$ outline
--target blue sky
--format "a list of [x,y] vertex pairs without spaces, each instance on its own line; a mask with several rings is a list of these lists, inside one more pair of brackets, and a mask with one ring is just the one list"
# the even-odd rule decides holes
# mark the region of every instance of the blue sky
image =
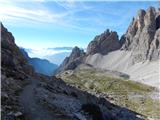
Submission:
[[150,6],[158,7],[157,1],[145,1],[147,2],[139,1],[136,2],[118,1],[111,2],[107,1],[94,1],[96,0],[90,1],[85,0],[81,1],[69,0],[64,1],[58,0],[5,0],[0,2],[0,18],[2,22],[8,29],[8,30],[12,32],[15,38],[18,45],[22,47],[34,49],[50,48],[57,47],[69,47],[78,46],[82,48],[86,48],[88,43],[97,35],[104,31],[108,28],[114,31],[117,31],[120,36],[125,32],[132,19],[136,14],[138,9],[146,9]]

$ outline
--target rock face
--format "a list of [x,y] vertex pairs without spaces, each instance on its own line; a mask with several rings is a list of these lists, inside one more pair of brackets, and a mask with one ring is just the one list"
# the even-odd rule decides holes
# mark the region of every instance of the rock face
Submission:
[[[160,58],[160,29],[158,29],[155,34],[154,38],[150,46],[150,49],[148,55],[148,59],[152,60],[156,60]],[[159,21],[160,21],[160,20],[159,19]]]
[[58,69],[57,72],[59,72],[70,69],[75,69],[78,65],[82,63],[85,55],[85,52],[79,48],[78,47],[74,47],[69,57],[66,57],[65,59]]
[[7,71],[14,72],[12,71],[17,72],[19,72],[23,74],[26,73],[30,75],[32,75],[34,71],[33,70],[31,66],[27,64],[27,61],[19,49],[16,45],[14,41],[14,38],[10,32],[8,32],[6,28],[1,24],[1,52],[2,62],[1,60],[2,66],[2,73]]
[[159,40],[160,30],[159,32],[160,24],[160,11],[155,9],[154,7],[150,7],[147,11],[143,10],[139,10],[138,13],[138,15],[134,18],[127,31],[121,39],[121,41],[123,44],[121,49],[124,50],[133,51],[132,58],[133,56],[133,63],[134,63],[147,60],[154,60],[159,58],[159,44],[160,38]]
[[119,42],[119,41],[118,37],[117,32],[108,31],[110,30],[108,28],[105,32],[100,35],[96,36],[93,41],[90,42],[87,48],[87,52],[85,52],[89,55],[92,55],[96,53],[100,53],[104,55],[108,53],[109,52],[119,49],[121,46]]
[[86,53],[82,50],[81,50],[77,47],[75,47],[72,51],[72,52],[69,57],[66,57],[62,64],[60,66],[57,71],[57,73],[63,71],[68,70],[72,70],[76,68],[76,67],[82,63],[84,63],[84,60],[86,56],[91,55],[98,53],[102,54],[103,55],[104,55],[112,51],[119,49],[121,46],[120,42],[119,42],[117,33],[115,32],[109,31],[108,28],[105,32],[100,35],[96,36],[93,41],[90,42],[87,48],[87,52]]
[[18,101],[18,96],[20,92],[23,88],[27,82],[25,79],[28,79],[28,77],[34,74],[32,67],[27,64],[27,61],[16,45],[14,41],[14,38],[10,32],[1,24],[1,83],[2,87],[1,91],[2,93],[1,97],[2,103],[2,119],[4,120],[11,119],[16,118],[14,119],[19,119],[20,116],[23,120],[24,115],[20,112],[21,108],[21,107]]
[[[40,84],[35,90],[37,94],[36,95],[41,104],[47,104],[48,108],[58,112],[58,110],[60,114],[58,116],[55,120],[60,119],[58,120],[142,120],[140,116],[133,112],[129,111],[125,108],[122,108],[112,104],[107,101],[102,97],[97,97],[88,93],[85,91],[78,90],[71,86],[67,86],[65,82],[63,82],[60,80],[54,80],[54,82],[50,81],[47,80],[46,83],[42,82]],[[62,115],[61,119],[59,117]]]

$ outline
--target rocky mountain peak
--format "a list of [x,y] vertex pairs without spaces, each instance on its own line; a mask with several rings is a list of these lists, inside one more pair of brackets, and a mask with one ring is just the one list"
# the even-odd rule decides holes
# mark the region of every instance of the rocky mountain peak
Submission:
[[77,58],[84,54],[84,51],[76,46],[72,49],[72,51],[70,55],[70,61],[72,61]]
[[[34,72],[33,68],[29,65],[28,66],[27,61],[15,43],[14,38],[11,32],[8,31],[7,28],[4,27],[2,23],[1,24],[0,28],[1,30],[1,77],[2,75],[1,80],[2,89],[1,87],[2,97],[1,95],[2,101],[2,118],[3,120],[12,119],[18,119],[17,117],[21,116],[22,118],[22,112],[18,112],[21,108],[18,102],[19,100],[19,96],[18,98],[19,93],[27,82],[27,81],[24,80],[30,78],[28,77],[34,74]],[[9,105],[9,109],[7,108]]]
[[16,46],[14,37],[13,37],[12,33],[7,30],[3,25],[1,22],[1,55],[2,59],[1,64],[2,62],[2,68],[3,66],[6,70],[7,69],[11,67],[15,69],[15,70],[22,71],[25,69],[22,70],[22,68],[26,68],[28,72],[29,71],[33,71],[29,68],[27,67],[30,67],[26,65],[27,61],[26,60],[22,54],[17,46]]
[[[108,30],[110,29],[105,30],[102,34],[96,36],[89,44],[85,55],[83,55],[84,53],[80,51],[77,47],[73,49],[73,50],[70,56],[66,58],[60,68],[66,66],[66,65],[68,66],[64,68],[74,68],[80,63],[82,63],[85,58],[90,55],[94,55],[94,54],[98,53],[102,55],[105,55],[112,51],[118,50],[122,50],[131,52],[131,64],[137,63],[140,62],[147,60],[155,60],[159,59],[160,55],[160,37],[159,39],[160,33],[160,10],[153,7],[150,7],[146,10],[140,9],[137,13],[137,14],[133,19],[126,32],[124,35],[123,34],[120,40],[119,40],[117,32],[113,31]],[[77,60],[76,65],[75,64],[75,60],[76,62]]]
[[144,25],[144,24],[143,20],[144,22],[144,17],[146,13],[145,10],[142,9],[138,11],[138,15],[136,19],[138,20],[137,25],[138,29],[143,29]]
[[159,30],[160,22],[160,11],[155,9],[154,7],[149,7],[146,11],[144,10],[139,10],[136,17],[134,18],[129,27],[127,31],[120,40],[122,44],[123,42],[121,49],[126,50],[133,51],[133,60],[134,62],[141,61],[149,59],[152,59],[152,56],[149,56],[152,54],[149,54],[152,46],[153,46],[153,43],[152,43],[159,33],[158,28]]
[[90,54],[92,55],[96,53],[106,54],[111,51],[116,50],[120,48],[120,45],[118,37],[117,32],[113,31],[110,31],[108,28],[105,32],[100,35],[96,36],[93,40],[93,41],[90,42],[87,48],[87,52],[85,53]]
[[15,40],[11,32],[10,32],[4,27],[2,23],[0,23],[1,28],[0,26],[1,32],[1,41],[3,42],[4,41],[8,43],[9,44],[13,44],[11,45],[15,44]]
[[155,8],[153,7],[149,7],[151,8],[147,9],[146,14],[144,20],[145,26],[148,27],[149,30],[155,31],[156,27],[156,13],[157,15]]
[[85,56],[85,52],[81,49],[76,46],[72,49],[72,51],[69,57],[66,57],[62,64],[60,66],[58,70],[56,71],[58,72],[65,71],[63,70],[73,69],[77,67],[77,66],[83,62],[83,57]]

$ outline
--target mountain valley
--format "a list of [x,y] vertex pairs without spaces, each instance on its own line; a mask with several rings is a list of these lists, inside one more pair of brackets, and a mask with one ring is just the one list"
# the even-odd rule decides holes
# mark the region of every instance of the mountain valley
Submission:
[[96,36],[88,45],[86,52],[78,47],[77,46],[73,48],[71,54],[61,63],[59,67],[53,64],[50,64],[48,61],[35,58],[29,58],[26,52],[16,45],[14,36],[7,30],[1,22],[1,94],[1,116],[2,120],[160,120],[160,114],[160,54],[160,9],[151,7],[146,10],[139,10],[136,17],[134,17],[125,34],[119,39],[117,32],[108,29],[101,34]]

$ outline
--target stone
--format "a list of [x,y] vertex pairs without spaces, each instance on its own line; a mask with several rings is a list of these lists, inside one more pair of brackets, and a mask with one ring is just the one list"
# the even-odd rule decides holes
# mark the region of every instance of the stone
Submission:
[[[4,27],[2,23],[1,24],[1,66],[1,76],[2,74],[1,82],[2,100],[1,104],[3,108],[4,112],[2,114],[3,118],[6,118],[3,120],[10,119],[14,119],[14,117],[22,116],[21,115],[20,111],[14,114],[12,111],[13,109],[19,111],[21,110],[21,107],[19,103],[19,95],[22,90],[22,88],[26,85],[27,79],[26,75],[27,76],[31,76],[31,73],[34,74],[33,72],[34,71],[30,72],[31,69],[28,69],[29,68],[27,62],[27,61],[21,52],[19,48],[15,43],[15,40],[11,32],[10,32]],[[26,69],[27,67],[27,70]]]
[[15,115],[13,116],[18,117],[23,115],[23,113],[19,111],[13,114]]
[[96,36],[93,41],[90,42],[87,48],[87,50],[86,54],[88,55],[92,55],[98,53],[100,53],[104,55],[108,53],[109,52],[119,49],[121,47],[118,37],[117,32],[111,31],[110,32],[108,28],[105,32],[100,35]]
[[156,10],[154,7],[150,7],[147,11],[143,10],[141,10],[139,11],[137,16],[134,18],[127,31],[121,38],[121,40],[120,40],[122,44],[121,50],[125,50],[132,51],[132,62],[133,64],[139,62],[147,60],[155,60],[159,58],[159,52],[158,48],[159,44],[159,36],[158,38],[159,32],[159,24],[160,20],[159,17],[160,11]]
[[77,47],[74,47],[69,57],[66,57],[62,64],[60,66],[57,71],[58,72],[56,73],[61,72],[65,70],[73,70],[74,69],[83,62],[83,57],[84,59],[85,54],[84,50],[81,49],[76,46]]

